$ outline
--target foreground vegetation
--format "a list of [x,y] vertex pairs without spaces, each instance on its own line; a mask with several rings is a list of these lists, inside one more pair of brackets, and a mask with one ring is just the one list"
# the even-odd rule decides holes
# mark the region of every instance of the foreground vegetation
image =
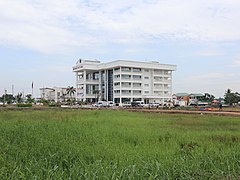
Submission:
[[0,111],[0,179],[120,179],[231,179],[240,179],[240,122],[239,117],[229,117],[204,115],[154,114],[107,110],[45,110],[39,111],[35,110],[15,111]]

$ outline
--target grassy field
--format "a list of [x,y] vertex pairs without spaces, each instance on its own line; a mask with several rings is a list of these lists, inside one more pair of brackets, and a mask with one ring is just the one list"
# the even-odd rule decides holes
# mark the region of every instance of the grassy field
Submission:
[[203,115],[155,114],[107,110],[26,110],[22,111],[12,110],[0,111],[0,179],[240,179],[240,121],[239,117],[234,117]]

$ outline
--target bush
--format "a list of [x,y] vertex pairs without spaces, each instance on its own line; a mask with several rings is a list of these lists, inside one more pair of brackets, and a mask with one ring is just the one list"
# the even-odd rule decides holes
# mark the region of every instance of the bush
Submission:
[[60,107],[61,105],[61,103],[57,102],[58,103],[53,102],[48,104],[50,108],[51,107]]
[[15,106],[20,107],[32,107],[32,104],[28,103],[27,104],[19,103]]

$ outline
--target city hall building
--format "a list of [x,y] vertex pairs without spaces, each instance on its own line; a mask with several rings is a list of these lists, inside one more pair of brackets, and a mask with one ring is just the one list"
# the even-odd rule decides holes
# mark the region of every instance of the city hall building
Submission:
[[137,61],[121,60],[111,61],[113,62],[102,63],[97,60],[89,60],[79,59],[73,69],[76,75],[76,86],[77,90],[76,95],[77,100],[88,102],[95,102],[98,100],[112,101],[120,105],[123,103],[135,101],[143,101],[146,103],[158,103],[163,104],[163,103],[172,99],[172,72],[176,70],[176,65],[162,64],[156,61],[146,62]]

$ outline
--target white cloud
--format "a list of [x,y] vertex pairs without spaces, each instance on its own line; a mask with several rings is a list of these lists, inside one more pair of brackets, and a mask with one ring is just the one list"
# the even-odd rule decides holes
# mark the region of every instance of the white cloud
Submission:
[[142,0],[123,0],[119,1],[111,0],[93,0],[89,1],[83,0],[70,0],[66,1],[60,0],[30,0],[21,0],[0,1],[0,43],[6,45],[11,45],[28,48],[47,53],[54,52],[58,52],[69,53],[69,51],[87,47],[94,48],[103,44],[111,42],[124,44],[129,43],[141,43],[153,41],[157,39],[165,39],[174,41],[180,39],[198,41],[233,41],[240,40],[240,12],[238,8],[240,5],[240,1],[236,0],[198,0],[194,1],[180,0],[150,0],[146,1]]
[[0,8],[2,9],[0,19],[1,23],[0,24],[0,43],[7,45],[13,45],[17,47],[22,47],[36,50],[41,52],[48,53],[55,52],[62,53],[71,52],[71,49],[76,49],[81,47],[87,43],[94,43],[95,41],[93,37],[84,32],[79,34],[69,29],[68,25],[73,26],[70,22],[70,20],[66,20],[66,18],[71,17],[71,12],[66,7],[70,6],[70,4],[60,3],[62,5],[58,7],[58,3],[51,4],[50,2],[45,4],[43,3],[38,5],[36,4],[28,4],[27,2],[13,1],[8,1],[4,2],[0,2]]
[[232,67],[240,67],[240,59],[236,60],[235,60],[231,66]]

